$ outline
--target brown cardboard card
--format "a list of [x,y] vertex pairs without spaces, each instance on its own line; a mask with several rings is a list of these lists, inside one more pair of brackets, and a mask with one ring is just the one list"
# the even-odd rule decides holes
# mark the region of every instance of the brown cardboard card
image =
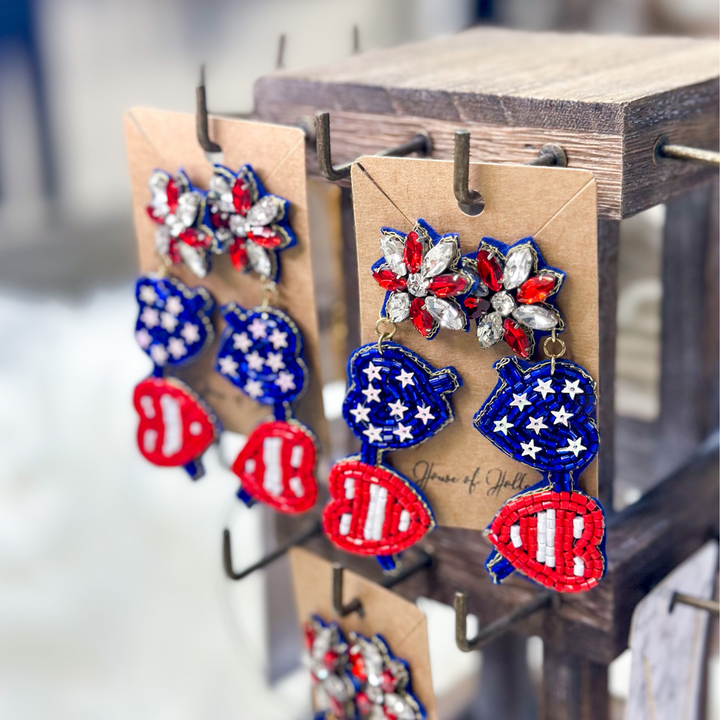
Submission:
[[389,590],[346,569],[343,577],[344,605],[357,598],[362,602],[363,616],[353,613],[341,618],[334,614],[332,599],[332,565],[329,561],[302,548],[292,548],[289,554],[298,618],[302,626],[312,615],[317,615],[327,622],[336,621],[347,638],[348,631],[357,632],[369,638],[376,634],[382,636],[394,656],[406,661],[410,667],[412,692],[426,710],[428,720],[437,720],[431,673],[428,641],[427,622],[425,616],[417,606]]
[[[224,150],[223,164],[235,172],[244,164],[251,164],[268,191],[290,201],[290,223],[297,237],[297,245],[280,253],[279,297],[273,303],[291,316],[302,332],[309,373],[309,387],[296,406],[297,416],[317,433],[322,443],[326,436],[319,369],[318,338],[309,243],[305,164],[305,135],[300,129],[267,124],[210,117],[210,135]],[[155,248],[155,226],[144,210],[151,196],[147,184],[153,170],[159,168],[171,173],[184,169],[195,186],[207,189],[213,168],[196,138],[195,116],[189,114],[134,108],[126,114],[125,124],[132,188],[134,214],[139,250],[141,274],[157,270],[161,262]],[[259,421],[270,414],[269,408],[253,401],[213,369],[218,341],[195,363],[177,374],[205,398],[215,411],[227,430],[248,434]],[[184,265],[173,266],[171,272],[188,286],[206,286],[220,305],[233,301],[248,309],[261,302],[260,281],[253,273],[237,273],[227,255],[213,256],[212,269],[206,278],[199,279]],[[223,323],[220,313],[216,313],[215,324],[219,336]]]
[[[567,326],[561,337],[567,344],[566,358],[583,366],[597,381],[599,348],[596,183],[589,171],[508,165],[471,164],[469,186],[481,191],[486,209],[477,217],[466,216],[459,208],[453,193],[453,163],[420,159],[366,157],[352,167],[352,176],[359,271],[362,340],[369,343],[377,339],[374,328],[386,293],[372,277],[370,266],[382,256],[378,242],[382,226],[408,233],[418,218],[423,218],[439,233],[459,233],[462,254],[476,251],[481,238],[489,236],[508,244],[532,235],[548,263],[568,273],[556,302]],[[540,480],[541,474],[501,453],[472,426],[472,418],[498,382],[492,364],[502,357],[514,354],[503,341],[486,350],[479,348],[473,320],[469,332],[442,330],[429,342],[407,321],[398,325],[394,340],[422,356],[437,368],[453,365],[462,377],[463,386],[450,397],[456,420],[424,444],[387,455],[391,465],[419,485],[428,498],[440,525],[484,529],[508,497]],[[597,460],[584,471],[580,483],[588,494],[597,495]],[[541,349],[535,358],[542,359]]]

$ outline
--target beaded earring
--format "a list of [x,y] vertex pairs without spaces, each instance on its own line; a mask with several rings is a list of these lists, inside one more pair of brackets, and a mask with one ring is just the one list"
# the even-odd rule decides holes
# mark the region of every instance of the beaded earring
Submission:
[[[477,338],[483,349],[503,339],[521,358],[531,358],[539,335],[545,337],[541,346],[548,359],[534,364],[514,357],[505,357],[493,364],[500,380],[472,421],[477,430],[507,455],[542,472],[542,481],[508,499],[485,532],[494,548],[485,565],[496,584],[515,570],[557,592],[582,592],[596,586],[606,572],[604,514],[600,502],[580,491],[576,479],[598,453],[599,438],[596,422],[596,384],[583,368],[562,358],[566,344],[555,335],[563,328],[562,318],[553,304],[565,276],[561,271],[548,267],[531,237],[508,246],[486,237],[471,261],[476,262],[481,284],[464,302],[477,322]],[[552,353],[550,345],[560,350]]]
[[317,482],[315,476],[317,441],[313,432],[293,416],[293,404],[305,391],[308,381],[308,369],[303,357],[303,339],[298,327],[287,314],[270,304],[270,299],[276,296],[280,269],[278,253],[296,244],[296,238],[288,222],[289,202],[266,191],[258,177],[248,164],[235,173],[216,164],[208,193],[209,218],[217,241],[217,252],[227,252],[237,270],[256,273],[261,280],[264,297],[261,305],[248,310],[231,303],[219,309],[227,324],[221,336],[215,369],[250,398],[273,409],[274,419],[260,424],[251,434],[231,468],[242,482],[238,497],[249,506],[259,500],[284,513],[301,513],[312,507],[317,497]]
[[437,370],[418,355],[392,340],[398,323],[409,319],[419,333],[428,339],[434,337],[440,327],[456,330],[465,329],[466,318],[455,298],[474,289],[475,279],[459,267],[461,257],[457,234],[438,235],[424,220],[419,220],[408,235],[383,227],[379,241],[383,258],[373,265],[373,276],[387,292],[377,325],[378,341],[360,347],[351,355],[348,366],[349,386],[343,406],[343,419],[362,443],[361,455],[342,459],[331,468],[328,482],[332,500],[324,510],[323,519],[325,532],[334,544],[346,551],[366,555],[375,555],[384,569],[395,567],[394,556],[411,546],[436,526],[430,505],[417,486],[383,461],[384,452],[412,447],[426,441],[454,419],[449,396],[462,385],[459,375],[452,366]]

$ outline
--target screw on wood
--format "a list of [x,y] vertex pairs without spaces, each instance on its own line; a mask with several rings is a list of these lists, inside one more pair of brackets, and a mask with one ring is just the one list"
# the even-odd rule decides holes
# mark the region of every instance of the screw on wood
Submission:
[[226,575],[229,579],[237,581],[241,580],[258,570],[270,564],[284,555],[293,547],[300,545],[311,538],[322,533],[322,526],[320,520],[316,520],[312,525],[293,536],[259,561],[240,571],[234,571],[233,566],[230,531],[225,529],[223,535],[223,564]]
[[714,151],[686,146],[681,145],[671,144],[666,136],[662,135],[656,141],[653,150],[653,161],[656,165],[663,159],[677,159],[693,161],[715,166],[720,165],[720,153]]
[[[317,156],[321,173],[327,179],[334,182],[346,179],[350,176],[352,166],[355,161],[337,166],[333,166],[331,148],[330,125],[330,116],[328,112],[317,113],[315,123]],[[397,146],[380,151],[374,156],[385,157],[402,157],[415,153],[421,156],[431,155],[432,149],[432,142],[430,136],[425,133],[417,133],[407,142]]]
[[198,142],[206,153],[221,153],[222,149],[218,144],[212,141],[209,137],[208,116],[205,81],[205,67],[203,63],[200,69],[200,79],[199,84],[196,89],[196,129]]
[[538,594],[531,600],[513,612],[501,617],[483,628],[482,627],[474,638],[468,640],[467,633],[467,600],[465,592],[456,592],[454,602],[456,622],[455,630],[457,647],[464,652],[470,652],[479,648],[507,632],[514,625],[523,619],[558,602],[559,598],[558,594],[553,592],[543,592]]

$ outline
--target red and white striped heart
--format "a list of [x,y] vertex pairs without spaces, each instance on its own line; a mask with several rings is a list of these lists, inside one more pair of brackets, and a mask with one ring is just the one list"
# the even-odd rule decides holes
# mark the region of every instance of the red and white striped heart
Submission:
[[175,378],[158,378],[150,377],[139,383],[135,388],[133,402],[140,419],[137,435],[138,446],[143,456],[153,464],[166,467],[185,466],[193,478],[202,476],[202,469],[198,461],[207,448],[217,439],[218,429],[211,411],[185,384]]
[[605,562],[601,548],[604,536],[604,515],[601,507],[594,499],[580,492],[558,492],[545,490],[526,493],[509,500],[495,518],[489,529],[488,538],[502,556],[519,571],[545,586],[561,592],[582,592],[594,587],[605,574]]
[[328,479],[329,489],[333,499],[324,510],[323,519],[325,532],[335,545],[350,552],[367,555],[392,555],[407,549],[435,527],[435,521],[428,503],[416,487],[407,479],[385,466],[370,465],[355,458],[349,458],[336,463],[332,468]]
[[317,497],[317,482],[315,477],[316,451],[315,439],[308,428],[298,422],[271,421],[259,425],[253,432],[233,464],[232,470],[240,478],[243,490],[257,500],[264,502],[280,512],[291,514],[304,512],[313,506]]

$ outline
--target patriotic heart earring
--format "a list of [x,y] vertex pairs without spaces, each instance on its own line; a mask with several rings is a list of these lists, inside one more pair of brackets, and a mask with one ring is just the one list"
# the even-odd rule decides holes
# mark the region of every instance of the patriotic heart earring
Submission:
[[381,230],[380,247],[384,257],[373,266],[373,276],[387,292],[377,325],[378,342],[361,346],[351,356],[348,366],[349,386],[343,406],[343,418],[362,443],[361,455],[342,459],[331,468],[328,482],[332,500],[323,513],[324,529],[331,541],[342,549],[356,554],[375,555],[384,569],[395,568],[395,555],[408,548],[436,526],[429,503],[414,483],[383,462],[385,451],[413,447],[429,439],[454,419],[449,396],[461,386],[461,380],[455,368],[447,367],[437,370],[418,355],[392,341],[398,323],[409,318],[419,333],[430,340],[441,327],[457,330],[465,329],[466,318],[455,298],[474,289],[475,279],[459,267],[461,258],[457,234],[439,235],[423,220],[419,220],[408,235],[386,228]]
[[506,501],[486,532],[494,548],[485,566],[497,584],[515,570],[557,592],[582,592],[597,586],[606,570],[604,516],[600,502],[582,492],[577,485],[578,477],[598,452],[599,438],[596,422],[596,383],[581,366],[560,359],[565,353],[565,343],[555,335],[563,326],[561,317],[552,304],[564,278],[564,273],[547,267],[536,244],[528,237],[509,247],[485,237],[475,257],[480,278],[487,291],[470,296],[488,303],[477,318],[479,346],[487,347],[503,339],[523,358],[531,357],[537,335],[546,334],[541,347],[548,359],[534,364],[514,357],[504,357],[493,365],[499,376],[498,384],[472,420],[477,430],[507,455],[542,472],[543,480]]
[[369,720],[392,718],[399,720],[425,720],[427,713],[412,692],[409,666],[405,661],[394,656],[383,638],[379,634],[369,638],[351,631],[346,641],[337,623],[326,623],[318,616],[314,616],[303,626],[317,711],[314,720],[354,720],[365,717]]
[[218,439],[221,430],[218,420],[207,404],[184,383],[175,377],[165,377],[169,371],[194,361],[214,340],[214,332],[211,317],[215,304],[207,289],[200,287],[191,289],[178,280],[166,276],[162,273],[141,276],[136,285],[136,297],[139,307],[135,336],[140,347],[148,354],[154,365],[152,375],[135,386],[133,402],[140,420],[137,435],[138,446],[142,455],[153,464],[165,467],[183,466],[193,479],[199,479],[204,473],[200,458],[207,448]]
[[266,192],[255,172],[246,164],[237,174],[222,166],[215,166],[208,196],[210,221],[214,228],[219,252],[228,252],[235,268],[260,275],[264,297],[261,305],[248,310],[231,303],[219,308],[227,324],[220,340],[216,370],[252,399],[273,409],[274,419],[260,424],[253,432],[231,468],[242,481],[238,497],[249,506],[259,500],[284,513],[300,513],[312,508],[317,496],[317,482],[315,476],[317,441],[311,430],[294,418],[293,405],[307,387],[308,369],[303,357],[303,340],[299,328],[288,315],[270,304],[270,299],[276,296],[279,271],[278,252],[295,244],[296,240],[288,222],[289,201]]

